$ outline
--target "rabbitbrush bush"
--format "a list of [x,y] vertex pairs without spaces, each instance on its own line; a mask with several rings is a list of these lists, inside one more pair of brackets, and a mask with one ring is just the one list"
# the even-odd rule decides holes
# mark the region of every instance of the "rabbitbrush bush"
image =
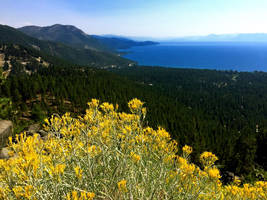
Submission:
[[41,140],[38,135],[28,137],[24,134],[17,135],[14,143],[10,137],[9,146],[12,158],[0,161],[0,199],[73,199],[77,200],[88,199],[111,199],[115,200],[126,199],[206,199],[267,199],[267,182],[257,182],[252,185],[246,184],[241,187],[234,183],[227,186],[221,186],[219,171],[214,164],[218,157],[208,151],[201,154],[200,160],[203,165],[203,170],[189,161],[189,156],[192,151],[192,147],[186,146],[182,147],[183,155],[177,156],[178,149],[177,144],[163,128],[155,130],[149,127],[143,127],[142,122],[146,114],[146,109],[142,107],[143,103],[135,98],[129,102],[130,114],[117,112],[117,106],[107,103],[100,105],[98,100],[93,99],[90,103],[86,113],[83,117],[73,118],[68,113],[60,117],[53,116],[46,122],[44,129],[48,132],[48,136],[45,140]]

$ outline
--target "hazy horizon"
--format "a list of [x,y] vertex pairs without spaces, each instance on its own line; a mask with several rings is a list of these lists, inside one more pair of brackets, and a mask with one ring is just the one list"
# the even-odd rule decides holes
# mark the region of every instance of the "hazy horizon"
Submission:
[[[244,34],[263,34],[267,35],[267,31],[266,33],[262,32],[257,32],[253,33],[235,33],[217,34],[212,33],[205,35],[199,35],[181,36],[169,36],[163,37],[165,36],[160,37],[144,36],[138,36],[115,34],[98,34],[99,36],[110,37],[122,37],[134,39],[142,41],[143,40],[150,40],[163,41],[161,42],[167,41],[165,42],[176,40],[183,39],[198,38],[196,39],[212,36],[236,36]],[[29,26],[48,27],[55,25],[57,24],[46,25],[44,26],[32,24],[31,25],[19,26],[12,26],[15,28],[20,28]],[[86,34],[93,35],[93,34],[88,33],[83,30],[79,27],[73,24],[58,24],[60,25],[67,26],[69,25],[74,26],[79,29],[80,29],[86,33]],[[0,23],[0,24],[9,26],[13,27],[9,24]],[[192,41],[190,40],[185,40],[188,41]]]
[[38,2],[33,0],[21,0],[15,3],[11,0],[6,0],[1,3],[0,24],[5,24],[16,28],[28,25],[47,26],[55,24],[64,24],[73,25],[81,29],[88,34],[105,35],[110,34],[115,35],[132,37],[165,38],[172,38],[192,36],[206,36],[212,34],[220,35],[225,34],[254,33],[267,33],[267,26],[264,26],[267,15],[265,9],[267,6],[267,1],[263,0],[237,0],[233,1],[227,0],[148,0],[113,0],[115,1],[105,0],[100,1],[94,0],[78,0],[74,1],[64,0],[59,0],[55,1],[49,0],[39,0]]

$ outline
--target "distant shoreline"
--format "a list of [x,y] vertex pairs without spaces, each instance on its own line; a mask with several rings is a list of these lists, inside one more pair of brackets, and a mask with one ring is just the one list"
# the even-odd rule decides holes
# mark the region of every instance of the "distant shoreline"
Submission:
[[153,45],[138,47],[134,47],[127,49],[119,50],[122,57],[135,61],[141,66],[156,66],[172,68],[181,68],[204,69],[227,71],[231,70],[234,71],[243,71],[247,72],[260,71],[267,72],[267,43],[240,43],[210,42],[206,43],[200,42],[195,43],[193,42],[186,42],[180,43],[161,43],[158,45]]

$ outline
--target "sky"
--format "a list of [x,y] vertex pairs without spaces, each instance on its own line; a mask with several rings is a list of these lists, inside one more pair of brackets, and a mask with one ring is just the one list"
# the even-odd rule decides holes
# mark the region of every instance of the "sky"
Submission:
[[242,33],[267,33],[267,0],[0,0],[1,5],[0,20],[0,24],[4,24],[15,27],[20,27],[28,25],[48,26],[55,24],[68,24],[73,25],[81,29],[88,34],[99,34],[97,35],[110,34],[129,36],[163,38],[171,37],[194,36],[213,34]]

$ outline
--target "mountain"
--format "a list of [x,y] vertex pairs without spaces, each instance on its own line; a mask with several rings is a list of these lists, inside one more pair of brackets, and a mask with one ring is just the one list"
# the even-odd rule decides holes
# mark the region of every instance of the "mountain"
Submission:
[[27,26],[17,29],[28,35],[36,38],[40,40],[46,40],[50,41],[59,42],[75,47],[89,49],[98,50],[102,50],[107,49],[96,39],[86,34],[81,30],[73,26],[69,25],[65,25],[55,24],[55,25],[43,27],[35,26]]
[[267,42],[267,33],[244,33],[240,34],[212,34],[205,36],[195,36],[183,37],[177,38],[167,39],[164,41],[173,42],[191,42],[189,41],[196,42]]
[[97,51],[90,49],[82,49],[71,46],[58,42],[40,40],[36,38],[29,36],[14,28],[4,25],[0,25],[0,43],[6,43],[24,45],[22,46],[34,48],[47,54],[58,57],[77,64],[94,66],[99,67],[113,66],[120,65],[127,65],[132,62],[126,59],[120,57],[114,54],[109,52],[105,52],[97,50]]
[[45,40],[57,42],[60,42],[64,44],[69,45],[73,47],[84,49],[90,49],[104,51],[108,50],[113,51],[119,49],[129,48],[133,46],[139,46],[157,44],[157,43],[149,41],[139,42],[125,38],[119,37],[109,37],[92,35],[88,35],[81,30],[74,26],[70,25],[65,25],[55,24],[55,25],[43,27],[35,26],[27,26],[17,29],[28,35],[36,38],[41,40]]

